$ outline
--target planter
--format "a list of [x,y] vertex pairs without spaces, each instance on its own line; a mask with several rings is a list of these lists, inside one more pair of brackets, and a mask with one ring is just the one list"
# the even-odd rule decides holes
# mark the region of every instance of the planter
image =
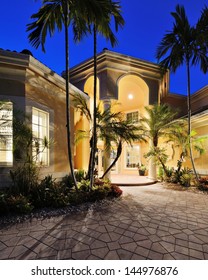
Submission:
[[140,176],[144,176],[145,174],[145,170],[139,170],[139,174]]

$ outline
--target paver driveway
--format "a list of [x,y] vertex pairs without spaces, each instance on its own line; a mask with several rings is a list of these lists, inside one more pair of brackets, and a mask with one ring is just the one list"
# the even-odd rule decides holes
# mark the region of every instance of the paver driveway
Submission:
[[66,215],[52,218],[36,219],[8,227],[0,230],[0,259],[118,259],[187,259],[208,259],[208,196],[202,194],[183,191],[176,191],[165,188],[163,184],[158,183],[154,185],[139,187],[122,187],[124,193],[122,199],[118,200],[114,203],[110,203],[104,204],[99,207],[92,207],[87,211],[79,213],[70,213]]

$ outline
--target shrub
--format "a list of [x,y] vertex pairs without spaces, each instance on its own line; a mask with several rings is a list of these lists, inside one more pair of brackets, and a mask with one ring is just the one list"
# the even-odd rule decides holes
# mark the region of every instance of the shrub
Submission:
[[159,166],[158,173],[158,177],[162,182],[163,180],[169,182],[172,180],[172,176],[174,175],[174,169],[175,168],[166,166],[166,170],[164,172],[164,168],[161,166]]
[[20,194],[21,195],[13,196],[8,197],[7,202],[8,200],[8,206],[10,211],[13,212],[20,214],[26,214],[31,212],[33,208],[33,207],[30,202],[28,198]]
[[181,185],[186,187],[190,187],[192,178],[193,178],[192,174],[183,174],[180,178]]
[[81,191],[88,192],[90,188],[90,180],[88,180],[82,179],[81,182],[78,182],[78,189]]
[[208,185],[208,177],[203,177],[199,178],[199,180],[200,184],[207,185]]
[[67,175],[65,176],[64,176],[60,182],[61,185],[66,187],[70,189],[74,187],[73,180],[71,175]]
[[197,187],[198,189],[204,192],[207,192],[208,190],[208,177],[202,177],[200,178],[199,179],[199,185]]
[[111,197],[120,197],[122,195],[123,191],[116,185],[111,185],[110,192],[109,190],[108,196]]
[[206,192],[208,192],[208,185],[204,184],[200,184],[199,186],[196,187],[201,191]]
[[121,196],[122,192],[122,191],[118,186],[114,185],[113,186],[110,182],[103,180],[95,180],[96,184],[93,186],[92,190],[89,190],[89,186],[90,184],[89,180],[82,180],[78,185],[79,189],[78,193],[74,191],[70,193],[69,198],[69,202],[74,205],[89,201],[92,202],[102,200],[106,198],[110,198],[117,197]]
[[68,199],[69,204],[74,205],[76,205],[87,202],[88,200],[88,193],[86,192],[78,192],[74,191],[70,193]]
[[[64,176],[61,181],[60,183],[65,186],[71,189],[72,188],[74,187],[73,179],[71,175],[71,174]],[[86,175],[84,170],[77,170],[79,171],[75,171],[75,177],[78,182],[80,182],[85,178],[85,174]]]
[[186,187],[190,187],[193,180],[193,174],[192,170],[186,167],[182,169],[178,168],[175,171],[174,168],[167,168],[167,174],[164,174],[164,171],[160,170],[159,174],[161,179],[166,180],[164,181],[170,182],[176,184],[181,184],[181,185]]
[[41,181],[39,185],[33,188],[31,192],[31,199],[34,206],[38,208],[45,207],[54,207],[54,208],[67,206],[69,202],[68,201],[68,194],[69,190],[64,186],[62,184],[58,183],[55,182],[55,178],[54,180],[51,175],[48,175]]
[[[96,183],[91,190],[90,187],[90,181],[82,179],[78,185],[79,189],[78,193],[75,189],[70,189],[62,183],[55,181],[51,175],[47,175],[38,185],[37,181],[35,184],[30,185],[30,188],[23,189],[21,190],[28,194],[25,195],[21,193],[15,193],[13,188],[13,193],[11,192],[0,193],[0,215],[8,214],[10,212],[20,214],[26,214],[31,212],[35,208],[42,208],[46,207],[57,208],[64,207],[70,205],[76,205],[87,202],[93,202],[101,200],[107,198],[118,197],[122,194],[122,190],[117,186],[111,184],[110,181],[100,180],[96,179]],[[15,191],[20,190],[20,188],[16,188]],[[19,172],[18,176],[23,173]],[[24,175],[19,177],[24,178]]]
[[185,168],[181,170],[180,182],[182,186],[189,187],[190,187],[191,183],[191,182],[193,179],[193,175],[192,170],[188,168]]
[[3,215],[8,214],[9,210],[8,204],[7,201],[7,194],[5,193],[0,193],[0,215]]
[[17,167],[13,170],[10,170],[10,176],[12,180],[11,191],[12,194],[16,195],[18,194],[27,195],[29,194],[31,189],[38,184],[38,178],[39,172],[38,167],[31,163],[27,163],[25,164]]
[[79,170],[75,171],[75,177],[78,182],[79,182],[84,179],[86,175],[85,171],[81,169],[82,170]]
[[104,185],[102,187],[102,185],[100,186],[94,186],[92,190],[89,194],[89,201],[98,201],[104,199],[108,196],[109,190],[109,188]]

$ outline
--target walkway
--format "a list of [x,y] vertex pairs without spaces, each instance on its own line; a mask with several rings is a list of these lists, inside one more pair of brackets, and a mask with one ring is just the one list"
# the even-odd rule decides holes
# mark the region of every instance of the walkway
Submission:
[[112,174],[111,177],[111,182],[120,186],[141,186],[153,184],[156,182],[150,179],[146,176],[132,175],[124,175],[118,174],[120,175]]
[[183,191],[176,191],[168,189],[162,184],[158,183],[154,185],[137,187],[123,187],[123,197],[113,203],[102,203],[98,206],[93,206],[86,211],[78,213],[70,213],[66,215],[57,217],[41,219],[36,219],[8,227],[0,230],[0,259],[104,259],[108,260],[117,259],[135,259],[139,260],[146,259],[186,259],[208,259],[208,196],[202,194]]

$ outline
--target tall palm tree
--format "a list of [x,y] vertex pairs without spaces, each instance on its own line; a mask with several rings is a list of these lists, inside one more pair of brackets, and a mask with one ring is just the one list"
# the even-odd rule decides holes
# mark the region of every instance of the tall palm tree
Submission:
[[146,114],[148,116],[144,116],[140,119],[141,125],[141,129],[143,130],[144,136],[152,141],[154,147],[157,147],[159,139],[168,135],[171,127],[175,127],[176,123],[177,122],[173,122],[177,115],[177,112],[173,111],[167,104],[162,104],[160,105],[156,104],[150,107],[146,106],[145,108]]
[[190,136],[192,138],[191,142],[193,146],[193,149],[199,153],[201,156],[205,151],[203,145],[204,141],[208,138],[206,136],[196,137],[197,133],[196,132],[192,130],[190,135],[188,135],[187,131],[185,128],[185,123],[175,128],[170,130],[170,133],[167,142],[171,142],[175,144],[172,147],[174,153],[175,155],[175,148],[178,148],[180,151],[178,163],[178,168],[177,170],[179,173],[182,166],[182,164],[185,159],[185,158],[189,156],[189,145],[190,143],[189,138]]
[[92,188],[93,182],[94,176],[93,176],[95,164],[95,155],[97,143],[96,120],[96,112],[97,100],[96,96],[97,92],[97,35],[98,33],[105,37],[108,41],[109,39],[112,46],[113,46],[118,42],[111,28],[111,19],[114,19],[116,33],[118,30],[118,28],[124,26],[124,20],[121,14],[120,0],[115,1],[111,0],[100,0],[102,1],[97,0],[102,8],[103,13],[103,17],[98,17],[93,14],[89,14],[88,22],[89,26],[92,26],[93,31],[94,49],[93,53],[94,59],[94,79],[93,102],[94,102],[93,109],[93,133],[91,149],[90,162],[90,185]]
[[70,124],[71,120],[70,116],[69,81],[69,41],[68,28],[71,23],[73,27],[74,39],[77,41],[81,40],[82,36],[86,34],[89,30],[89,26],[87,24],[87,16],[89,12],[93,12],[96,16],[101,17],[102,13],[101,7],[99,7],[98,2],[94,0],[42,0],[43,5],[37,13],[32,15],[31,18],[35,20],[27,25],[27,29],[30,33],[28,37],[32,45],[37,48],[41,45],[44,52],[46,47],[44,47],[47,34],[48,32],[52,37],[57,27],[60,32],[64,26],[65,40],[65,58],[66,100],[66,119],[67,139],[68,157],[70,168],[71,173],[74,183],[76,190],[77,188],[77,184],[74,172],[73,163],[72,157],[73,159],[71,144],[71,135]]
[[[187,77],[187,101],[188,123],[188,135],[190,136],[191,132],[191,100],[190,77],[190,69],[191,65],[195,65],[199,64],[202,71],[205,73],[208,71],[208,56],[207,58],[208,50],[208,14],[206,6],[202,12],[202,13],[200,18],[195,26],[191,26],[187,17],[185,10],[183,6],[177,5],[176,7],[176,11],[171,13],[174,19],[173,29],[164,35],[157,49],[156,54],[157,59],[160,61],[160,65],[165,69],[169,69],[174,73],[179,67],[185,63],[186,67]],[[190,144],[189,147],[192,165],[196,178],[198,181],[198,176],[196,171],[192,153],[191,141]],[[189,136],[189,142],[192,139]]]
[[[154,157],[155,158],[157,157],[165,170],[162,158],[164,158],[164,154],[163,150],[158,147],[158,143],[161,138],[165,138],[169,136],[171,128],[173,131],[178,125],[180,121],[174,121],[177,116],[177,112],[172,110],[167,104],[164,104],[160,105],[156,104],[154,105],[149,107],[145,106],[146,116],[143,116],[140,120],[141,125],[139,128],[143,133],[143,137],[147,139],[149,139],[151,146],[150,150],[149,155]],[[154,164],[155,166],[155,161]]]

